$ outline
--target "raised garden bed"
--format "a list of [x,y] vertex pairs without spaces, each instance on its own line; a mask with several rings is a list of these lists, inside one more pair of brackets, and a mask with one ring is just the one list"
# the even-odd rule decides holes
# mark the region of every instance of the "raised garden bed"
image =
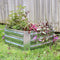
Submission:
[[[40,40],[41,39],[45,36],[46,36],[46,41],[44,42],[37,40],[39,39],[33,39],[37,37],[33,37],[36,35],[40,33],[39,31],[39,33],[35,32],[28,33],[28,31],[22,31],[11,29],[7,29],[6,27],[5,32],[5,42],[19,46],[25,48],[23,49],[28,49],[40,46],[41,45],[47,44],[53,42],[53,35],[47,36],[48,35],[40,36]],[[47,42],[47,37],[49,40]]]
[[8,44],[9,43],[25,48],[23,49],[28,49],[40,46],[41,45],[47,44],[51,42],[56,42],[54,41],[58,38],[55,34],[54,36],[54,31],[52,26],[47,22],[49,21],[43,22],[39,22],[41,23],[35,24],[31,23],[28,19],[27,16],[29,12],[30,11],[25,12],[24,9],[24,7],[20,6],[19,7],[19,8],[14,14],[13,11],[11,11],[12,13],[8,16],[10,16],[10,20],[9,18],[8,21],[5,31],[5,40]]

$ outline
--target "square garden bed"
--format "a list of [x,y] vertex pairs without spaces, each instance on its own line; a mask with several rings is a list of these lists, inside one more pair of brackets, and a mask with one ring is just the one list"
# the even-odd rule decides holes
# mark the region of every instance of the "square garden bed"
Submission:
[[40,21],[40,23],[35,24],[31,22],[28,18],[28,13],[31,11],[26,11],[25,13],[24,9],[25,7],[20,5],[18,10],[15,11],[17,12],[11,11],[11,14],[9,15],[9,19],[8,19],[6,24],[7,24],[5,31],[5,42],[19,46],[25,48],[23,49],[28,49],[40,46],[41,45],[47,44],[51,42],[54,42],[58,37],[57,38],[55,34],[54,36],[54,31],[52,30],[54,30],[52,26],[51,25],[53,24],[50,25],[48,21],[44,22]]
[[[45,34],[41,35],[41,33],[44,31],[36,32],[31,31],[29,34],[28,31],[23,31],[11,29],[6,28],[5,31],[5,42],[15,45],[19,46],[25,49],[28,49],[40,46],[46,44],[53,42],[53,33],[49,32],[52,33],[48,36],[47,34],[43,35]],[[37,36],[38,34],[40,39],[37,38]],[[45,38],[44,39],[44,37],[45,37]],[[42,40],[43,39],[45,40]]]

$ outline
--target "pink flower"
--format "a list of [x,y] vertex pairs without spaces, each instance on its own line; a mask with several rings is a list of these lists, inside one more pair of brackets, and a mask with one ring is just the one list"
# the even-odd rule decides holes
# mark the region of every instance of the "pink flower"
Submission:
[[36,29],[37,31],[37,27],[33,27]]
[[33,29],[35,26],[36,25],[32,25]]
[[33,25],[32,23],[30,29],[31,30],[37,31],[37,29],[36,24]]
[[58,37],[57,35],[56,37],[53,38],[57,40],[58,38]]
[[33,36],[33,40],[36,40],[37,38],[37,34],[34,38]]
[[54,35],[53,44],[58,38],[58,36],[55,37]]
[[40,38],[39,41],[42,41]]
[[32,27],[33,29],[33,30],[37,31],[37,28],[35,23]]

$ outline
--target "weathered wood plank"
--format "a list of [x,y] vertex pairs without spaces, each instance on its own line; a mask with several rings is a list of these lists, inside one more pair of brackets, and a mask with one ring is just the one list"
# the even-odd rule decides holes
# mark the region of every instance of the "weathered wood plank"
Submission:
[[26,30],[24,33],[24,44],[26,44],[30,43],[30,35]]
[[35,6],[34,2],[36,1],[32,0],[29,0],[29,12],[30,10],[29,17],[28,16],[30,22],[31,21],[33,24],[35,21],[35,10],[34,12],[35,9],[34,4]]
[[25,50],[30,49],[30,35],[26,30],[24,33],[24,48]]

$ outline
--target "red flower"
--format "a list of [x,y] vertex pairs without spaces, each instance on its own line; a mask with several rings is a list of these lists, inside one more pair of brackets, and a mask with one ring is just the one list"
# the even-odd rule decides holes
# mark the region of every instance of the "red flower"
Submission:
[[36,24],[32,25],[34,24],[31,24],[30,31],[32,30],[37,31],[37,29]]

